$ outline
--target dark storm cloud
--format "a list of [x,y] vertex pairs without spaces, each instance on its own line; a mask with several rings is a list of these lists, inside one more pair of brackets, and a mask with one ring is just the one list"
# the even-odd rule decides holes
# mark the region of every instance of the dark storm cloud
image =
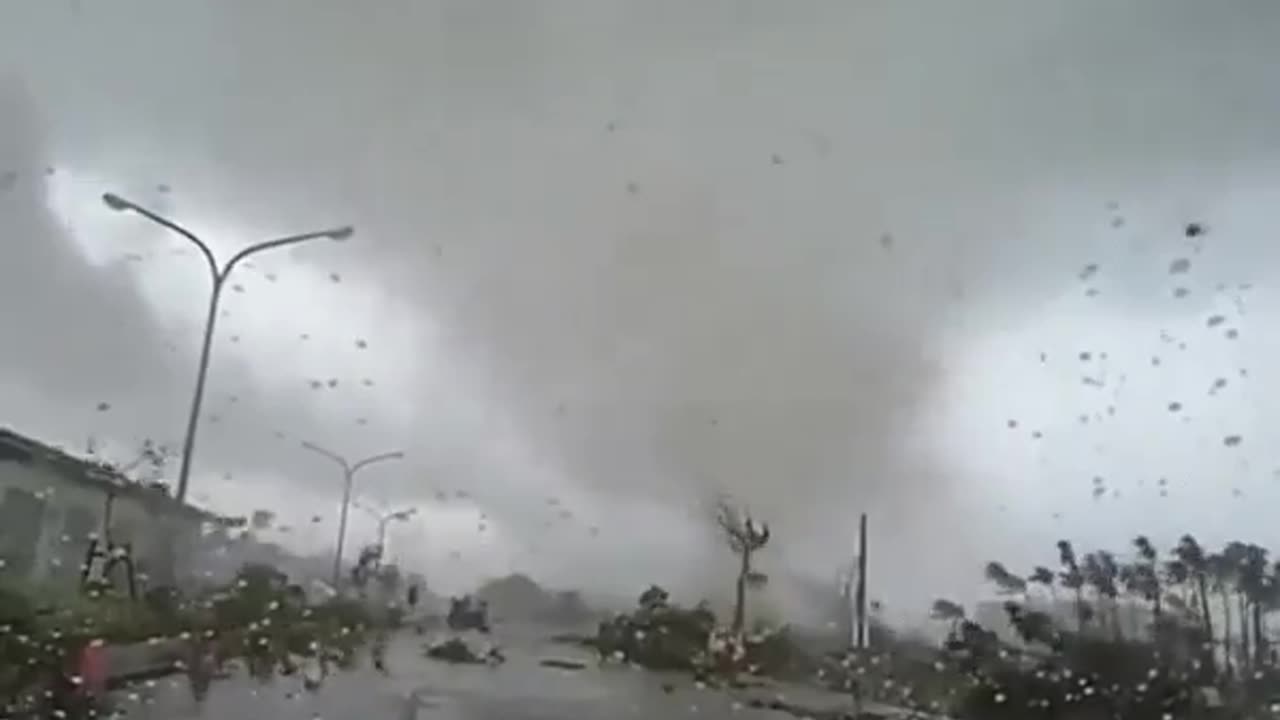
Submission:
[[[486,413],[508,420],[539,470],[600,499],[627,537],[626,503],[642,496],[684,511],[728,490],[786,528],[778,534],[828,568],[847,554],[855,512],[870,509],[877,540],[923,560],[943,536],[950,552],[923,573],[946,581],[971,577],[987,551],[967,511],[990,506],[917,434],[948,371],[955,338],[1031,321],[1046,301],[1082,291],[1079,270],[1098,262],[1099,305],[1118,314],[1178,313],[1149,300],[1188,220],[1206,213],[1248,180],[1272,177],[1277,99],[1266,89],[1277,65],[1271,47],[1280,14],[1260,2],[1226,12],[1198,3],[990,2],[983,11],[926,4],[602,3],[564,5],[485,2],[387,3],[374,15],[340,2],[152,5],[119,1],[109,13],[87,4],[75,24],[49,15],[35,24],[70,35],[79,53],[46,62],[31,46],[22,63],[48,81],[41,97],[59,155],[125,176],[162,172],[174,186],[246,224],[282,227],[300,217],[356,223],[361,239],[341,251],[351,281],[375,284],[440,326],[450,358],[468,369]],[[421,439],[422,463],[483,496],[517,535],[541,533],[543,517],[526,509],[543,490],[520,483],[520,468],[489,462],[498,432],[460,444]],[[285,391],[263,397],[273,425],[300,425]],[[424,390],[418,403],[423,421],[453,412]],[[22,367],[42,369],[44,353],[29,355]],[[1254,227],[1228,237],[1261,237]]]
[[114,267],[92,268],[48,208],[45,195],[46,181],[56,170],[44,131],[45,121],[24,87],[12,77],[0,79],[0,115],[4,122],[0,140],[0,170],[11,179],[0,193],[0,226],[5,237],[0,283],[4,290],[4,311],[0,313],[0,331],[5,339],[0,364],[8,379],[36,387],[49,404],[70,411],[93,412],[98,402],[122,398],[153,398],[174,382],[172,369],[160,359],[161,334],[151,320],[151,310],[133,286],[122,262]]

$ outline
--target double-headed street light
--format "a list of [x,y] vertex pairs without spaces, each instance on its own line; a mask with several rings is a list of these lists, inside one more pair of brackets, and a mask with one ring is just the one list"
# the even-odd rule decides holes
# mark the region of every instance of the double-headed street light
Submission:
[[397,521],[407,521],[417,514],[417,508],[412,507],[390,512],[382,512],[358,503],[354,503],[371,514],[378,522],[378,536],[377,546],[379,550],[379,566],[385,555],[387,530],[390,522]]
[[[333,461],[342,467],[344,475],[344,486],[337,543],[334,559],[332,578],[334,590],[338,590],[341,579],[341,567],[349,510],[352,500],[351,496],[355,474],[361,469],[378,462],[402,459],[405,455],[399,451],[385,453],[364,458],[354,463],[348,462],[343,456],[308,442],[303,442],[302,446]],[[385,530],[385,525],[379,531]]]
[[345,240],[354,233],[353,228],[349,226],[302,234],[261,242],[242,249],[220,266],[208,245],[192,232],[174,222],[143,207],[112,193],[106,193],[102,198],[107,207],[118,212],[133,212],[183,237],[198,248],[206,261],[212,282],[212,288],[204,330],[195,388],[182,449],[176,496],[179,501],[186,500],[197,429],[210,359],[212,339],[216,323],[220,298],[227,278],[237,265],[250,256],[262,251],[318,239]]

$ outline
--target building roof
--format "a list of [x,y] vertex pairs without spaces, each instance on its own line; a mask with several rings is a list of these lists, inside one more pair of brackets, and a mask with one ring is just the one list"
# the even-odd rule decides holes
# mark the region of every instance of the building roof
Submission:
[[64,479],[121,498],[134,499],[144,504],[150,511],[161,514],[179,515],[185,519],[206,522],[222,522],[224,518],[171,497],[165,488],[132,481],[106,462],[75,456],[61,449],[45,444],[4,427],[0,427],[0,462],[8,461],[22,464],[43,463],[51,467]]

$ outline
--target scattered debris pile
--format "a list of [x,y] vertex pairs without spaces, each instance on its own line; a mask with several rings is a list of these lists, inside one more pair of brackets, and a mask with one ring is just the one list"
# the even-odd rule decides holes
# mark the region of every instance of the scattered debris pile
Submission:
[[600,623],[594,645],[602,660],[629,662],[651,669],[693,672],[703,678],[733,677],[742,672],[780,677],[813,669],[813,660],[798,650],[785,629],[758,632],[739,637],[718,627],[716,616],[705,602],[689,609],[670,603],[669,593],[658,586],[652,586],[640,596],[636,610]]
[[427,646],[425,650],[425,656],[432,659],[455,664],[496,665],[505,662],[505,656],[498,647],[494,646],[484,650],[473,649],[469,644],[460,638],[451,638],[442,642]]
[[602,658],[635,663],[651,669],[690,671],[706,666],[709,641],[717,623],[714,613],[704,605],[689,609],[670,604],[668,592],[656,586],[652,586],[639,597],[638,609],[628,614],[621,614],[600,623],[595,642],[596,649]]

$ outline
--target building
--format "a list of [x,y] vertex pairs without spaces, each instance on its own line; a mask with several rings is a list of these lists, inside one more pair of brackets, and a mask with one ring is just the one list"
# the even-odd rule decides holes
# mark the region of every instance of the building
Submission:
[[220,518],[174,499],[163,486],[133,482],[103,463],[78,457],[0,427],[0,581],[18,581],[37,586],[71,589],[80,585],[82,568],[103,565],[90,561],[90,549],[115,550],[116,556],[130,558],[136,577],[179,577],[173,568],[180,567],[201,536],[205,525]]

